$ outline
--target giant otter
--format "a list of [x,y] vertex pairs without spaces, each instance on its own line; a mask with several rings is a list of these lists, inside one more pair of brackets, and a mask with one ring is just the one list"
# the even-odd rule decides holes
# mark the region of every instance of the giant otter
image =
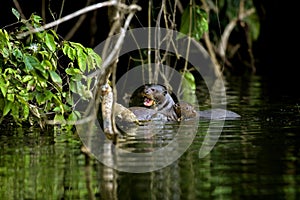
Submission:
[[174,108],[175,103],[173,99],[167,90],[165,86],[156,84],[145,84],[141,92],[139,92],[138,96],[143,98],[142,99],[142,103],[144,107],[140,107],[136,106],[130,107],[129,108],[137,117],[140,120],[145,120],[158,119],[170,121],[176,121],[178,120],[178,116],[175,111]]
[[138,120],[143,121],[154,120],[173,121],[177,121],[195,118],[197,117],[201,118],[212,119],[233,119],[241,117],[234,112],[222,109],[213,109],[201,111],[197,111],[192,105],[186,102],[175,102],[165,86],[157,84],[146,84],[137,94],[133,95],[137,97],[141,103],[137,104],[143,106],[133,106],[128,108],[136,115]]

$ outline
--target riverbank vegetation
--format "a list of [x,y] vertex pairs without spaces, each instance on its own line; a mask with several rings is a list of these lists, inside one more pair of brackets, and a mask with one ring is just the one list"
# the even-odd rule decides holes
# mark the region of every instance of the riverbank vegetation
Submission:
[[[84,101],[94,97],[98,98],[99,94],[91,92],[93,79],[99,81],[94,86],[98,88],[109,82],[114,86],[118,73],[125,73],[128,68],[120,68],[118,54],[122,46],[122,33],[113,52],[105,52],[107,56],[101,56],[103,60],[92,49],[97,42],[97,34],[103,39],[131,28],[152,26],[163,27],[181,32],[202,43],[208,52],[214,64],[214,69],[218,75],[222,75],[226,69],[232,70],[235,62],[243,63],[245,71],[255,72],[255,62],[252,51],[252,42],[257,39],[259,31],[259,24],[252,1],[220,1],[216,2],[204,0],[197,2],[192,0],[185,2],[176,0],[171,2],[167,1],[155,2],[149,0],[147,4],[140,5],[135,0],[128,5],[121,1],[107,1],[95,4],[91,1],[87,1],[86,5],[73,11],[71,6],[67,6],[68,1],[63,1],[62,5],[53,4],[49,1],[47,10],[46,1],[42,1],[41,10],[41,16],[32,13],[27,20],[22,10],[22,5],[15,1],[12,12],[17,18],[16,22],[4,26],[0,31],[0,103],[1,121],[11,121],[20,125],[24,124],[44,126],[48,124],[72,124],[82,116],[75,108],[77,102],[73,98],[73,94],[78,94]],[[136,55],[129,55],[126,65],[131,65],[130,61],[135,60],[136,64],[150,62],[170,65],[170,59],[161,60],[157,58],[166,58],[168,52],[155,51],[155,56],[150,58],[140,52],[141,57],[133,57]],[[181,70],[184,76],[189,76],[192,81],[188,86],[195,88],[195,79],[191,73],[192,69],[186,67],[188,62],[181,63]],[[86,76],[85,72],[102,67],[102,71],[95,76]],[[99,17],[98,8],[107,7],[105,20]],[[56,29],[61,23],[69,24],[60,32]],[[81,37],[87,32],[89,36],[84,40],[78,39],[78,33]],[[74,12],[63,17],[63,9]],[[50,16],[55,20],[47,24],[46,16]],[[84,26],[84,21],[88,16],[89,27]],[[69,21],[75,17],[79,17],[77,21]],[[70,23],[73,27],[68,31]],[[70,41],[73,37],[77,42]],[[237,34],[239,37],[230,37]],[[93,12],[92,16],[87,14]],[[125,65],[123,59],[121,64]]]
[[42,19],[39,15],[32,14],[28,20],[21,19],[19,12],[14,9],[12,9],[18,21],[5,29],[0,29],[0,108],[1,116],[0,121],[12,122],[14,124],[21,125],[25,124],[32,125],[38,125],[43,128],[48,122],[64,124],[64,122],[74,122],[80,117],[80,113],[73,109],[76,104],[73,98],[73,94],[77,94],[84,99],[88,99],[92,97],[90,90],[91,82],[91,78],[86,77],[83,73],[101,67],[101,57],[90,48],[87,48],[79,43],[64,40],[52,29],[42,31],[23,37],[22,33],[32,29],[41,27],[43,23]]

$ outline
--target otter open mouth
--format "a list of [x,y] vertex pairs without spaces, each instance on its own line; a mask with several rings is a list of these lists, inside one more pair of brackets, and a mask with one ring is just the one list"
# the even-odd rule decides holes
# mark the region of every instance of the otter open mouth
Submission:
[[156,103],[155,102],[154,100],[147,97],[145,97],[144,100],[144,105],[148,107],[152,106]]

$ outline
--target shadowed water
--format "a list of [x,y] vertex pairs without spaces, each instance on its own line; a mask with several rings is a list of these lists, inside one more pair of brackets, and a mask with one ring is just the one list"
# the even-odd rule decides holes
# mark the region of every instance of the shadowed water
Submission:
[[[265,199],[300,199],[300,174],[299,170],[300,142],[300,100],[287,95],[276,95],[276,98],[265,89],[266,85],[259,77],[252,77],[247,80],[240,78],[235,79],[227,84],[227,108],[238,113],[242,116],[239,120],[231,120],[225,121],[222,132],[211,152],[203,158],[199,158],[199,151],[203,143],[209,123],[204,120],[199,120],[199,128],[192,143],[180,158],[168,166],[156,171],[144,173],[133,173],[121,172],[105,166],[95,159],[89,158],[81,151],[82,144],[76,133],[57,133],[26,129],[1,130],[0,139],[0,199],[124,199]],[[166,146],[175,137],[177,128],[174,124],[168,124],[163,127],[157,126],[157,131],[151,131],[145,126],[139,128],[142,137],[131,135],[119,140],[118,147],[133,152],[145,152]],[[111,144],[107,143],[105,154],[108,160],[110,157]],[[140,165],[133,160],[122,160],[123,164]],[[150,160],[145,164],[152,164]],[[145,135],[145,130],[150,133]],[[189,126],[185,124],[188,131]]]

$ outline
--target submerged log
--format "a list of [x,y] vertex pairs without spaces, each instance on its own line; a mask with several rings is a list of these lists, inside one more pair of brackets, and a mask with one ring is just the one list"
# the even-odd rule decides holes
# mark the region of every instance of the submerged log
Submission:
[[112,135],[114,134],[113,127],[112,119],[113,103],[113,95],[111,87],[107,84],[101,86],[101,95],[102,99],[101,104],[102,117],[103,121],[103,129],[105,134],[109,134]]
[[101,110],[103,125],[103,129],[105,134],[109,136],[110,135],[112,135],[116,134],[115,127],[114,129],[113,117],[115,117],[117,123],[120,124],[139,124],[139,122],[137,118],[132,111],[122,105],[117,103],[113,104],[113,94],[112,89],[109,84],[104,84],[106,85],[101,86],[101,95],[102,99],[101,104]]

